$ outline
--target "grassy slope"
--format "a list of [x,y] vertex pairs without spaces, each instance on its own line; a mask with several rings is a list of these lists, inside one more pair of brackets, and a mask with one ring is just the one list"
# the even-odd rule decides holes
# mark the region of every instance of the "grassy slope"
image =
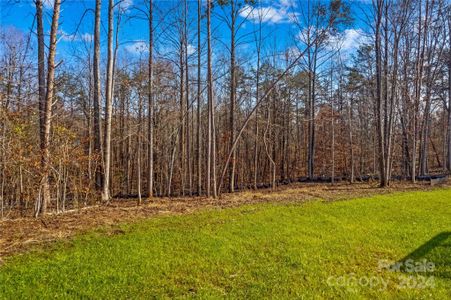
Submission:
[[[451,232],[451,189],[428,192],[411,192],[331,203],[315,202],[303,204],[262,204],[218,211],[210,210],[190,215],[158,217],[134,224],[121,226],[122,231],[100,230],[52,246],[53,250],[43,249],[9,259],[0,270],[0,298],[38,298],[45,297],[136,298],[191,296],[215,298],[223,296],[258,299],[262,297],[285,298],[318,296],[327,298],[340,296],[350,298],[374,297],[383,298],[448,298],[451,294],[451,236],[445,232]],[[416,250],[414,259],[431,259],[437,266],[435,274],[435,288],[419,289],[398,289],[395,284],[400,283],[400,273],[378,270],[378,259],[399,260]],[[344,288],[327,286],[327,277],[352,274],[357,278],[364,276],[381,276],[390,282],[386,291],[357,286]],[[440,233],[446,237],[437,243],[423,245]]]

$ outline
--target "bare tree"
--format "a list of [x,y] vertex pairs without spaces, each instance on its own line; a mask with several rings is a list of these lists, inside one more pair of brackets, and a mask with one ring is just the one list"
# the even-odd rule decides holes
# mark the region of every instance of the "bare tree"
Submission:
[[[258,16],[258,29],[255,35],[255,39],[257,55],[256,78],[255,100],[257,101],[259,99],[260,91],[260,77],[261,61],[262,39],[262,28],[263,16],[262,12]],[[259,154],[258,150],[259,130],[259,122],[258,107],[255,112],[255,127],[254,132],[255,136],[254,147],[254,189],[257,189],[258,173],[258,158]]]
[[[47,85],[44,109],[44,119],[42,133],[43,131],[43,141],[41,141],[41,149],[42,185],[42,198],[41,203],[38,203],[36,214],[41,213],[42,215],[46,214],[48,205],[50,202],[50,186],[49,182],[50,162],[50,136],[52,116],[52,108],[54,97],[54,91],[55,85],[54,81],[55,77],[55,61],[57,38],[58,26],[60,11],[61,0],[55,0],[54,4],[51,28],[50,33],[50,40],[47,67]],[[42,2],[36,2],[37,7],[40,7],[42,17]]]
[[184,47],[185,79],[185,100],[186,112],[185,121],[186,119],[185,131],[186,143],[185,147],[186,159],[186,163],[185,167],[188,174],[188,181],[189,195],[192,196],[193,180],[193,172],[191,156],[191,126],[190,122],[191,104],[189,98],[189,69],[188,36],[188,13],[189,9],[187,0],[184,0],[184,26],[183,30],[184,40]]
[[104,202],[108,202],[110,199],[110,190],[111,158],[111,133],[112,111],[113,85],[113,36],[114,26],[113,22],[114,14],[114,6],[113,0],[109,0],[108,13],[108,32],[107,63],[106,86],[105,119],[104,141],[105,145],[104,150],[104,177],[102,199]]
[[447,116],[448,114],[447,139],[447,166],[448,172],[451,172],[451,7],[448,7],[447,11],[448,29],[448,66],[447,64],[448,72],[448,109]]
[[376,123],[376,127],[378,142],[379,164],[380,186],[383,187],[387,186],[387,179],[385,176],[386,172],[385,159],[385,153],[383,145],[384,135],[383,129],[382,100],[382,60],[381,56],[382,52],[381,47],[381,29],[383,18],[383,10],[384,0],[377,0],[375,6],[376,4],[375,40],[376,71],[376,90],[375,97],[376,102],[375,107]]
[[148,151],[148,194],[149,200],[153,197],[154,165],[154,111],[153,88],[153,49],[154,45],[153,30],[153,0],[149,0],[149,45],[148,68],[148,132],[148,144],[149,142]]
[[42,0],[36,0],[35,4],[36,6],[37,33],[38,43],[38,66],[39,104],[39,109],[40,131],[40,136],[41,144],[44,140],[44,129],[45,107],[45,91],[46,87],[45,78],[45,45],[44,40],[43,17],[43,4]]
[[[450,33],[449,6],[446,0],[374,0],[373,4],[366,4],[370,25],[360,30],[348,22],[349,11],[343,1],[310,0],[288,12],[287,1],[276,4],[286,11],[286,22],[298,26],[295,37],[296,49],[278,42],[268,43],[275,25],[262,28],[274,20],[266,4],[243,0],[197,1],[197,29],[191,28],[191,18],[196,18],[196,7],[185,0],[170,6],[151,0],[125,7],[122,1],[109,0],[105,14],[105,45],[101,44],[101,0],[95,0],[93,40],[83,35],[83,21],[71,36],[78,41],[70,44],[64,36],[65,46],[55,54],[56,41],[47,41],[44,25],[47,2],[35,0],[37,32],[37,52],[32,59],[23,52],[25,45],[11,40],[16,36],[0,29],[0,132],[0,208],[5,214],[17,207],[32,214],[34,202],[36,216],[51,207],[60,213],[67,207],[80,207],[100,200],[108,202],[112,194],[137,195],[139,205],[145,196],[207,195],[211,197],[243,187],[256,188],[288,183],[306,175],[315,181],[317,176],[331,177],[331,182],[378,176],[381,186],[389,186],[392,173],[414,181],[416,176],[448,172],[451,164]],[[150,32],[145,41],[122,39],[120,20],[132,23],[143,17]],[[347,49],[332,46],[350,33],[354,39],[355,31],[359,33],[358,49],[351,56]],[[35,135],[37,119],[30,117],[39,101],[39,136]],[[191,38],[196,43],[197,53],[192,53]],[[204,12],[206,16],[205,33],[202,26]],[[163,38],[166,42],[157,48],[158,40]],[[101,51],[105,51],[105,60],[100,59]],[[173,17],[157,17],[159,13],[169,15]]]
[[202,192],[202,156],[201,133],[201,129],[202,125],[201,118],[201,65],[201,19],[201,0],[198,0],[197,13],[197,128],[196,132],[197,156],[197,192],[199,196]]
[[[226,7],[227,5],[230,16],[229,18],[221,18],[228,27],[231,35],[229,48],[230,54],[230,73],[229,94],[230,98],[229,115],[229,149],[232,149],[233,142],[235,138],[236,130],[236,123],[237,89],[237,72],[236,53],[237,33],[243,22],[237,22],[239,14],[240,14],[242,5],[249,4],[253,4],[254,0],[246,0],[242,1],[236,0],[218,0],[219,5]],[[235,176],[236,160],[237,158],[235,149],[234,151],[233,149],[229,172],[229,191],[233,192],[235,188]]]
[[100,26],[101,4],[101,0],[96,0],[95,11],[94,34],[94,46],[93,67],[94,79],[93,83],[94,87],[93,90],[94,100],[93,98],[94,114],[93,122],[94,128],[94,153],[97,157],[97,162],[95,172],[95,186],[97,190],[101,190],[103,179],[102,170],[103,160],[103,156],[101,138],[101,116],[100,112],[101,108],[101,95],[100,72]]
[[211,33],[211,10],[212,4],[211,0],[207,0],[207,42],[208,46],[207,55],[207,82],[208,104],[208,141],[207,164],[207,197],[211,197],[211,190],[213,190],[213,197],[217,197],[216,182],[216,156],[215,133],[215,129],[214,114],[215,108],[213,92],[212,58]]

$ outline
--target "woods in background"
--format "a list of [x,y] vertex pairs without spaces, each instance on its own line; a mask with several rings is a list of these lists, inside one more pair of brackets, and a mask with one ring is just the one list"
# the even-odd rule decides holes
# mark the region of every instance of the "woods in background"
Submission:
[[[243,188],[276,187],[278,183],[294,181],[300,178],[356,181],[369,178],[379,180],[381,187],[388,186],[393,176],[414,182],[420,176],[451,172],[451,4],[445,0],[375,0],[360,10],[364,20],[358,21],[354,1],[280,1],[278,8],[284,12],[291,29],[281,40],[271,30],[279,21],[268,3],[250,0],[180,1],[151,1],[98,0],[86,2],[91,6],[79,23],[91,28],[90,34],[81,38],[78,31],[69,38],[80,39],[71,49],[58,50],[65,36],[59,27],[64,11],[60,0],[52,1],[50,9],[42,9],[47,0],[34,0],[35,17],[29,33],[1,23],[0,42],[0,204],[2,218],[13,209],[26,213],[32,211],[37,215],[109,201],[113,197],[137,197],[138,203],[156,196],[213,196]],[[145,20],[142,40],[130,45],[122,28],[133,19]],[[346,38],[353,34],[361,35],[357,47],[351,52]]]

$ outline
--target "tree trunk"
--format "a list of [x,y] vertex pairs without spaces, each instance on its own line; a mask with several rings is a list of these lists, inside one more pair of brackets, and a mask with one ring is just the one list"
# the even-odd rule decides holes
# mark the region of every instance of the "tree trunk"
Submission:
[[202,169],[202,156],[201,133],[201,124],[202,126],[201,117],[201,17],[202,19],[201,10],[201,0],[198,0],[197,23],[197,68],[197,140],[196,138],[197,146],[197,192],[199,197],[202,192],[202,175],[201,177]]
[[40,137],[41,145],[44,141],[44,130],[45,108],[45,96],[46,91],[45,74],[45,45],[44,40],[43,17],[43,4],[42,0],[36,0],[36,13],[37,27],[38,49],[38,66],[39,104],[39,110],[40,132]]
[[189,190],[188,192],[191,197],[192,193],[192,189],[193,181],[192,175],[191,152],[190,124],[190,114],[191,106],[189,100],[189,70],[188,57],[189,59],[188,50],[188,29],[187,25],[188,19],[188,2],[189,1],[185,0],[184,21],[184,43],[185,65],[185,94],[186,116],[185,134],[186,138],[186,168],[188,172],[188,186]]
[[153,0],[149,0],[149,46],[148,69],[148,133],[148,191],[148,195],[149,201],[153,196],[153,186],[154,180],[153,176],[154,170],[154,158],[153,160],[154,152],[154,112],[153,89],[153,25]]
[[211,34],[211,8],[212,4],[211,0],[207,0],[207,42],[208,46],[207,61],[207,72],[208,106],[208,141],[207,164],[207,197],[211,197],[211,190],[213,190],[213,197],[216,197],[217,193],[216,188],[216,165],[215,136],[214,113],[215,107],[213,95],[212,61]]
[[[42,0],[38,0],[35,2],[36,6],[37,32],[38,44],[38,68],[39,100],[39,106],[40,146],[42,150],[45,146],[45,117],[46,111],[45,107],[46,103],[46,98],[45,70],[45,51],[43,21],[43,5]],[[35,216],[37,216],[40,212],[42,204],[42,199],[41,197],[36,206]],[[3,202],[3,196],[2,198],[2,204]],[[40,179],[43,180],[44,178]]]
[[141,92],[139,90],[138,93],[138,122],[137,143],[137,181],[138,201],[138,205],[142,205],[142,193],[141,195],[142,187],[142,174],[141,161],[142,151],[141,147],[142,141],[142,112],[143,108]]
[[231,2],[231,29],[230,52],[230,60],[231,58],[230,67],[230,105],[229,136],[229,148],[232,152],[232,157],[230,165],[229,174],[229,191],[234,193],[235,179],[236,153],[235,149],[232,149],[235,136],[235,116],[236,94],[236,74],[235,70],[236,66],[235,58],[236,60],[235,45],[235,22],[236,18],[235,5],[235,1],[233,0]]
[[97,190],[101,190],[103,183],[103,177],[102,173],[103,165],[103,155],[101,141],[101,116],[100,112],[101,108],[101,100],[100,67],[100,24],[101,4],[101,0],[96,0],[95,14],[94,37],[94,54],[93,58],[94,86],[94,116],[93,120],[94,124],[94,152],[97,157],[97,160],[95,172],[95,186]]
[[349,137],[350,165],[350,183],[354,183],[354,160],[353,133],[352,128],[353,130],[352,120],[353,122],[353,102],[354,102],[352,97],[351,95],[350,101],[348,115],[348,131]]
[[[256,190],[257,188],[258,174],[258,140],[259,134],[258,113],[258,109],[256,109],[255,116],[255,130],[254,153],[254,189]],[[261,28],[262,23],[260,19],[259,26],[257,45],[257,57],[256,80],[256,100],[257,102],[259,98],[260,80],[260,64],[261,46],[262,32]]]
[[[221,191],[223,180],[227,171],[232,154],[231,150],[235,150],[239,140],[244,131],[259,105],[267,98],[276,87],[277,83],[278,83],[286,76],[289,71],[297,65],[304,56],[309,47],[308,47],[302,51],[286,68],[283,72],[281,72],[273,82],[271,82],[263,95],[257,100],[255,105],[246,118],[238,131],[232,148],[229,152],[222,171],[217,191],[218,195]],[[325,35],[324,33],[316,37],[316,41],[323,39]]]
[[110,176],[111,170],[110,171],[111,160],[111,129],[112,115],[113,81],[113,29],[114,31],[113,25],[114,11],[113,0],[109,0],[108,15],[108,39],[107,62],[106,90],[105,117],[105,124],[104,141],[105,145],[104,156],[104,179],[103,186],[102,201],[107,202],[110,200]]
[[185,42],[184,33],[182,29],[180,32],[180,37],[179,59],[180,70],[179,79],[179,94],[180,114],[179,114],[181,130],[180,135],[180,142],[179,146],[180,164],[181,190],[182,197],[185,195],[186,165],[186,150],[185,146],[186,136],[185,115],[186,111],[185,102],[185,65],[184,59],[185,45],[184,47]]
[[335,182],[335,118],[334,113],[333,92],[333,65],[331,66],[330,75],[330,90],[331,88],[330,96],[331,116],[331,162],[331,183],[334,184]]
[[[448,109],[447,113],[448,117],[447,134],[447,169],[450,174],[451,172],[451,50],[448,53]],[[451,49],[451,9],[450,9],[448,13],[448,35],[449,47],[447,48]]]
[[263,138],[265,149],[266,154],[270,162],[271,166],[271,189],[275,190],[276,186],[276,178],[275,180],[276,174],[276,165],[274,160],[269,151],[268,143],[267,141],[267,137],[270,125],[270,109],[268,104],[267,115],[267,119],[265,131],[263,137]]
[[381,41],[381,24],[383,16],[382,0],[378,0],[376,6],[376,17],[375,40],[376,71],[376,101],[375,105],[376,125],[378,148],[379,155],[378,158],[379,164],[379,168],[380,186],[385,188],[387,184],[385,176],[385,156],[384,145],[383,121],[382,98],[382,76]]
[[[428,19],[429,13],[429,1],[426,1],[425,14],[423,19],[422,10],[422,0],[419,4],[418,29],[417,55],[416,62],[415,87],[414,104],[413,128],[412,141],[412,164],[411,162],[412,171],[411,169],[412,182],[416,182],[415,176],[416,176],[417,144],[417,127],[418,117],[419,103],[421,96],[421,91],[423,75],[424,61],[424,56],[426,44]],[[424,18],[424,26],[422,24]]]
[[55,0],[54,5],[51,29],[50,34],[50,41],[48,57],[47,76],[47,88],[45,100],[45,111],[43,128],[44,138],[41,144],[41,156],[42,178],[42,200],[40,210],[42,215],[46,214],[48,206],[50,202],[50,188],[49,183],[50,161],[50,154],[49,150],[50,144],[50,137],[52,113],[52,108],[54,92],[55,66],[55,61],[57,37],[61,0]]

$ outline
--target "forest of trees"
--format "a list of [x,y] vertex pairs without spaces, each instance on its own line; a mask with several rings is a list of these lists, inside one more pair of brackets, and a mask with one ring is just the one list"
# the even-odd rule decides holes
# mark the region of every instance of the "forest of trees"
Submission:
[[[412,181],[426,175],[450,173],[451,167],[451,5],[447,0],[298,1],[288,0],[265,2],[251,0],[195,0],[162,1],[99,0],[85,1],[86,9],[72,34],[63,33],[61,19],[70,12],[63,0],[32,0],[33,16],[28,32],[2,22],[0,30],[0,199],[1,218],[13,210],[36,216],[99,203],[107,203],[114,197],[135,197],[139,202],[159,196],[200,196],[217,197],[222,193],[246,188],[254,189],[302,180],[355,181],[373,179],[385,188],[393,178]],[[127,38],[128,23],[140,20],[142,40],[130,44]],[[291,31],[277,34],[271,29],[281,22],[282,14]],[[354,33],[359,35],[357,47],[350,52],[347,38]],[[16,6],[16,1],[6,1],[1,8]],[[61,43],[73,44],[59,51]]]

